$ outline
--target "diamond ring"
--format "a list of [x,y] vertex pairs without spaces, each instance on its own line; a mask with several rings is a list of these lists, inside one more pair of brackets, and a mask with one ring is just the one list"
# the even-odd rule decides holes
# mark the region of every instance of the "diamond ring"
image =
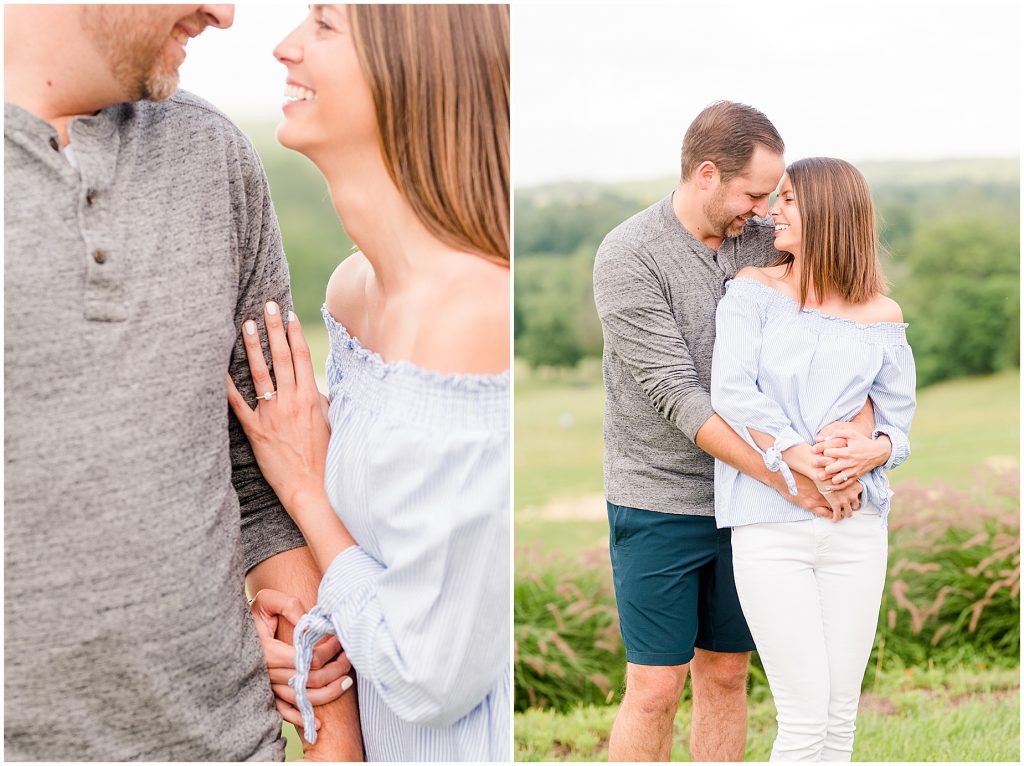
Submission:
[[841,479],[842,477],[843,482],[845,482],[849,481],[849,478],[845,472],[844,472],[840,474]]
[[257,396],[257,399],[262,399],[266,401],[270,401],[276,394],[276,390],[272,390],[264,394]]

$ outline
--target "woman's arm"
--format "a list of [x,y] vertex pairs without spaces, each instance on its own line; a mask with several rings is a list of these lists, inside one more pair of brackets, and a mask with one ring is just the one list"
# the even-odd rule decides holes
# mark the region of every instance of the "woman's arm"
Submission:
[[374,459],[367,468],[366,485],[373,487],[372,501],[387,512],[375,535],[386,566],[358,546],[342,552],[324,574],[311,626],[337,633],[365,689],[369,683],[398,718],[426,726],[448,726],[476,707],[508,668],[509,602],[508,433],[439,435],[433,432],[413,433],[407,430],[373,440]]
[[[805,439],[798,434],[778,403],[759,390],[757,380],[763,325],[762,308],[752,297],[743,298],[733,286],[720,301],[716,313],[716,339],[712,365],[711,398],[712,407],[735,431],[760,452],[769,470],[782,472],[792,495],[797,493],[789,465],[781,454],[800,443],[807,445]],[[752,436],[751,428],[770,437],[770,443],[762,447]]]

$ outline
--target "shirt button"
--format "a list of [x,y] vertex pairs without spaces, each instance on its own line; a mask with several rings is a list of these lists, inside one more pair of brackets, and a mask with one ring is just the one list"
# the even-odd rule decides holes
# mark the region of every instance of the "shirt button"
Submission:
[[97,193],[95,189],[88,189],[86,196],[86,201],[87,205],[91,207],[93,205],[96,194]]
[[59,152],[59,145],[58,140],[54,137],[49,138],[49,143],[52,149]]
[[103,250],[96,249],[92,254],[94,261],[99,264],[102,264],[106,261],[107,257]]

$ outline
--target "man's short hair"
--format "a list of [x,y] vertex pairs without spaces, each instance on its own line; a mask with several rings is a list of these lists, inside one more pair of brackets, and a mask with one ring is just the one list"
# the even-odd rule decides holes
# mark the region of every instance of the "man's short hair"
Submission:
[[700,164],[706,161],[714,162],[724,182],[739,174],[745,168],[758,144],[779,155],[784,154],[784,143],[777,130],[763,113],[748,105],[727,101],[717,101],[706,107],[692,122],[684,136],[681,153],[681,180],[688,180]]

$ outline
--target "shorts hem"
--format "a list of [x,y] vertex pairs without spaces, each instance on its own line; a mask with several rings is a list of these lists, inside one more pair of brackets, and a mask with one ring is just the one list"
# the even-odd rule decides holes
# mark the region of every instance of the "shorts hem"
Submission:
[[756,647],[752,641],[738,641],[730,642],[716,641],[705,644],[701,642],[696,643],[696,647],[708,651],[727,653],[739,653],[756,651]]
[[671,666],[687,664],[693,659],[694,652],[674,652],[670,653],[642,652],[631,651],[627,648],[626,656],[627,662],[638,665],[651,666]]

